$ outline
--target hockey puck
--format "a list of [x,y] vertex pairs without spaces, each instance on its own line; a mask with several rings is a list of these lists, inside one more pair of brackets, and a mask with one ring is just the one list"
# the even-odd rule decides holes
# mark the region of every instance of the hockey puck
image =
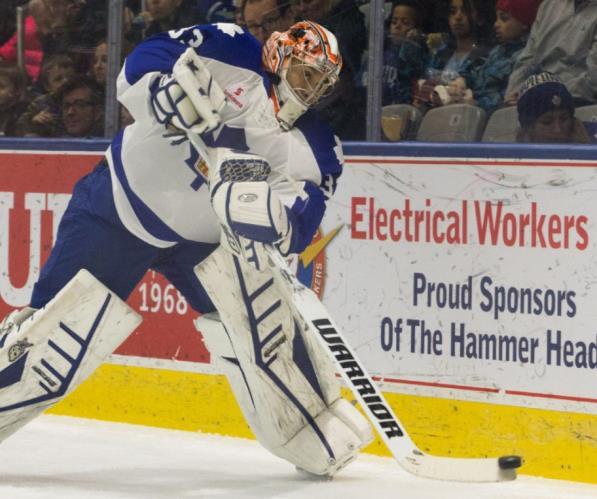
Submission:
[[508,456],[503,456],[498,459],[499,469],[515,469],[520,467],[522,463],[522,457],[514,455]]

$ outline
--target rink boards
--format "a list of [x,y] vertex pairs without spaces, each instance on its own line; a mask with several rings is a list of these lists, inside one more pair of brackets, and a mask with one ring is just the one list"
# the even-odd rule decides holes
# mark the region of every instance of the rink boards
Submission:
[[[591,147],[578,148],[425,144],[377,145],[346,145],[346,167],[315,244],[304,253],[298,263],[300,278],[319,293],[361,358],[379,380],[389,400],[420,447],[434,454],[465,456],[520,453],[527,459],[522,473],[596,483],[597,455],[597,266],[595,260],[597,205],[594,200],[597,160]],[[159,275],[148,273],[128,301],[144,315],[144,323],[94,376],[52,412],[166,427],[251,437],[224,379],[214,370],[199,335],[191,325],[192,313],[183,298]],[[0,314],[26,304],[42,263],[47,257],[74,182],[97,163],[105,142],[0,141]],[[378,441],[368,451],[387,454]]]

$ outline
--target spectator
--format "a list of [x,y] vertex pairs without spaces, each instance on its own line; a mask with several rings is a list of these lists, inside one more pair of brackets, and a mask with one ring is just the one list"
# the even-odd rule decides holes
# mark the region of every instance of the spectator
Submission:
[[[44,53],[42,46],[42,38],[52,31],[52,10],[46,0],[31,0],[28,5],[28,9],[29,15],[26,16],[24,23],[24,49],[25,69],[30,79],[34,82],[38,79],[40,70],[41,63]],[[12,37],[5,42],[0,48],[0,61],[17,62],[17,35],[15,31]]]
[[538,71],[546,71],[558,76],[574,98],[577,105],[597,103],[597,0],[543,0],[530,33],[529,39],[515,66],[506,91],[506,101],[514,104],[521,86],[528,75]]
[[106,79],[107,75],[108,49],[107,41],[103,40],[96,45],[94,52],[93,59],[90,68],[90,77],[95,83],[98,88],[102,89],[102,92],[105,92]]
[[[497,0],[495,28],[496,34],[499,44],[492,49],[485,64],[462,75],[464,87],[472,89],[472,98],[467,102],[481,107],[490,113],[500,106],[503,102],[509,76],[516,61],[526,43],[530,29],[534,21],[541,0]],[[464,101],[462,93],[460,96],[453,96],[452,102],[460,102]]]
[[84,10],[85,0],[42,0],[47,4],[49,15],[49,30],[40,37],[45,57],[58,54],[68,54],[73,60],[77,72],[83,73],[87,71],[91,51],[93,46],[88,43],[87,38],[89,34],[84,22],[85,8]]
[[286,31],[294,22],[294,13],[289,0],[245,0],[242,5],[242,15],[244,23],[251,34],[257,38],[262,45],[274,31]]
[[417,82],[423,75],[429,56],[425,39],[421,31],[421,13],[416,0],[396,0],[392,5],[392,16],[390,22],[388,36],[386,40],[383,57],[382,96],[383,105],[399,103],[411,103],[413,99],[413,88]]
[[103,136],[103,127],[102,102],[98,90],[92,81],[85,79],[80,80],[76,79],[66,83],[62,89],[61,98],[62,121],[64,126],[65,136],[81,138]]
[[16,135],[16,122],[21,113],[25,110],[26,104],[25,98],[26,90],[26,79],[22,72],[15,65],[2,65],[0,68],[0,136],[12,136]]
[[38,94],[29,105],[18,121],[17,130],[18,135],[33,137],[58,137],[63,135],[59,95],[63,87],[75,74],[73,61],[67,54],[59,54],[46,59],[42,67],[38,88]]
[[546,143],[588,143],[593,142],[582,122],[574,117],[575,108],[573,97],[565,86],[556,76],[549,73],[545,72],[528,77],[521,88],[517,106],[520,127],[517,136],[517,142]]
[[455,76],[468,69],[479,65],[484,61],[488,52],[488,46],[482,42],[480,34],[480,21],[473,0],[450,0],[450,7],[448,19],[450,30],[448,39],[430,62],[430,68],[441,72],[441,81],[447,83],[453,80]]
[[38,84],[33,89],[37,88],[37,95],[49,94],[58,95],[61,90],[63,85],[74,76],[75,70],[73,61],[69,55],[65,54],[58,54],[46,58],[43,63]]
[[345,66],[349,66],[354,75],[360,74],[362,55],[368,43],[364,17],[355,0],[297,0],[295,13],[298,19],[314,21],[329,29],[336,35]]
[[434,106],[447,104],[451,102],[453,96],[464,92],[461,84],[453,83],[461,73],[473,71],[485,63],[489,50],[488,46],[483,43],[479,32],[481,24],[473,0],[450,0],[449,22],[450,32],[447,40],[437,51],[430,61],[426,74],[426,79],[420,81],[415,95],[414,104],[424,109]]

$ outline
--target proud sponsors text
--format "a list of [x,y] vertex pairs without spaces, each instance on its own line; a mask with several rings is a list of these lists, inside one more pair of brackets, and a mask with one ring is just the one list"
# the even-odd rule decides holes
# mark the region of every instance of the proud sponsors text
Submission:
[[388,208],[378,206],[374,197],[355,197],[351,198],[351,238],[355,239],[415,243],[427,243],[457,245],[475,244],[493,246],[563,249],[575,248],[582,251],[589,246],[589,238],[587,227],[589,220],[585,214],[565,214],[548,212],[540,207],[537,202],[532,202],[523,210],[518,206],[514,208],[500,201],[459,200],[454,202],[454,209],[447,210],[434,207],[432,199],[426,199],[423,205],[414,203],[406,197],[400,206]]
[[[436,325],[433,319],[425,318],[384,316],[380,324],[380,344],[383,351],[390,352],[406,351],[416,355],[448,356],[458,358],[526,364],[541,364],[558,367],[597,370],[597,333],[593,332],[585,339],[569,339],[567,332],[554,324],[541,332],[517,334],[513,331],[478,331],[462,319],[446,322],[439,320]],[[412,305],[417,308],[462,310],[474,312],[479,310],[491,314],[493,319],[499,319],[503,314],[518,315],[530,315],[568,319],[577,315],[576,292],[568,289],[535,288],[510,286],[496,283],[488,276],[467,277],[463,283],[448,283],[431,280],[420,271],[412,274]]]
[[[414,272],[412,280],[412,295],[413,305],[417,307],[424,306],[435,309],[455,309],[471,311],[477,309],[490,314],[497,320],[505,313],[553,317],[575,317],[577,313],[576,291],[568,289],[555,289],[544,287],[520,287],[496,282],[489,276],[467,277],[463,282],[449,283],[441,281],[430,281],[423,272]],[[479,296],[478,303],[473,304],[473,296]]]

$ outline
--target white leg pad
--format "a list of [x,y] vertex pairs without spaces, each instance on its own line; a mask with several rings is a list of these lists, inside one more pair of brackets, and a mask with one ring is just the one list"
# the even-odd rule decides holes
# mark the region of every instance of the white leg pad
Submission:
[[101,283],[86,270],[81,270],[45,307],[32,313],[19,312],[10,314],[0,327],[0,442],[49,407],[65,397],[89,376],[124,340],[141,323],[141,316]]
[[294,316],[292,307],[275,288],[271,272],[267,269],[260,272],[221,247],[194,270],[219,311],[223,326],[214,316],[203,316],[196,321],[196,327],[200,330],[216,364],[226,375],[243,413],[259,441],[270,451],[309,472],[320,475],[332,475],[356,456],[361,448],[373,438],[371,428],[363,416],[347,402],[340,399],[340,389],[332,363],[316,342],[309,339],[310,333]]

